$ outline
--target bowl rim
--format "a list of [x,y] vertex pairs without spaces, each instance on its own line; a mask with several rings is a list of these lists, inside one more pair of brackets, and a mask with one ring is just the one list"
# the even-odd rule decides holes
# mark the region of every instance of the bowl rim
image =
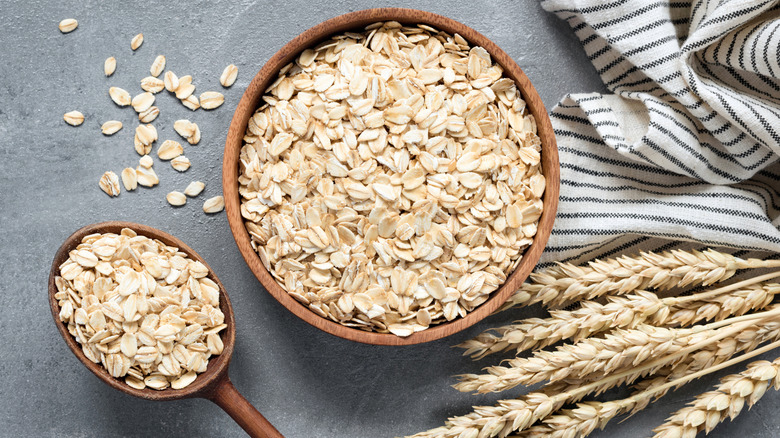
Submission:
[[[287,43],[266,62],[247,87],[234,113],[226,138],[223,162],[223,193],[228,221],[235,241],[247,265],[266,290],[281,304],[304,321],[332,335],[357,342],[378,345],[410,345],[432,341],[451,335],[475,324],[495,311],[508,299],[531,272],[540,258],[551,232],[558,205],[560,172],[557,147],[551,121],[540,97],[528,78],[510,56],[489,39],[473,29],[457,21],[431,12],[402,8],[376,8],[352,12],[329,19],[306,30]],[[279,285],[264,266],[258,254],[252,249],[249,235],[240,212],[240,199],[238,189],[238,161],[248,120],[259,105],[266,88],[276,77],[279,69],[293,60],[299,53],[336,34],[357,29],[377,21],[395,21],[412,24],[426,24],[451,34],[458,33],[471,44],[483,47],[504,70],[504,75],[514,80],[537,124],[537,132],[542,143],[542,166],[547,185],[543,197],[544,210],[539,220],[533,242],[522,254],[522,259],[503,284],[483,303],[464,317],[435,325],[404,338],[390,333],[371,332],[345,326],[316,314],[291,296]]]
[[[235,346],[235,319],[231,303],[226,290],[214,271],[200,255],[178,238],[161,230],[138,223],[122,221],[105,221],[84,226],[75,231],[66,238],[55,254],[48,279],[48,296],[51,312],[58,331],[71,351],[94,375],[114,389],[141,398],[154,401],[165,401],[202,396],[210,391],[222,380],[227,377],[228,369]],[[84,237],[97,233],[118,233],[125,228],[129,228],[138,234],[160,241],[169,246],[177,247],[180,251],[186,253],[191,259],[202,262],[209,271],[208,277],[220,287],[220,308],[225,316],[226,327],[221,334],[224,346],[222,353],[209,359],[206,371],[198,374],[195,380],[185,388],[179,389],[167,388],[163,390],[155,390],[148,387],[140,390],[129,386],[122,379],[113,377],[100,363],[94,363],[85,356],[81,345],[69,332],[65,323],[60,320],[58,299],[53,298],[57,290],[56,278],[59,274],[59,267],[69,256],[70,251],[79,245]]]

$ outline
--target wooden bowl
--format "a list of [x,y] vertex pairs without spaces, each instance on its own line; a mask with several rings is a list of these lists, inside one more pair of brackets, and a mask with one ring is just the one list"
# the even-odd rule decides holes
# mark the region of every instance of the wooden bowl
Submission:
[[[252,436],[276,438],[282,436],[235,388],[230,381],[228,374],[228,368],[235,344],[235,322],[232,307],[223,285],[206,261],[180,240],[168,234],[154,228],[131,222],[110,221],[86,226],[78,230],[68,237],[57,252],[52,263],[49,280],[49,301],[52,314],[56,325],[65,342],[77,358],[96,376],[105,383],[115,389],[134,396],[153,401],[165,401],[196,397],[209,399],[219,405],[243,428]],[[208,269],[208,277],[219,286],[220,299],[220,308],[224,315],[224,323],[228,326],[220,333],[224,346],[222,353],[209,359],[206,371],[198,375],[194,382],[182,389],[173,389],[155,390],[150,388],[136,389],[111,376],[103,366],[89,360],[83,352],[81,346],[69,332],[65,323],[60,320],[58,300],[54,297],[57,292],[55,279],[59,274],[59,266],[69,258],[69,252],[77,247],[85,236],[97,233],[112,233],[119,234],[123,228],[133,229],[137,234],[161,241],[165,244],[178,248],[192,259],[203,263]]]
[[[223,192],[229,224],[239,249],[250,268],[261,283],[279,302],[303,320],[324,331],[343,338],[363,343],[383,345],[407,345],[431,341],[456,333],[476,323],[498,309],[528,276],[538,261],[549,237],[556,214],[559,192],[559,164],[555,137],[548,115],[540,97],[522,70],[505,52],[483,35],[463,24],[443,16],[418,10],[397,8],[379,8],[353,12],[330,19],[305,31],[280,49],[262,68],[248,86],[234,114],[226,141],[223,165]],[[365,331],[347,327],[317,315],[292,297],[280,287],[263,265],[258,255],[251,247],[249,235],[240,212],[240,199],[238,189],[239,156],[248,120],[259,106],[265,90],[276,79],[278,71],[293,60],[303,51],[336,34],[352,30],[361,30],[364,26],[379,21],[397,21],[404,24],[426,24],[451,34],[458,33],[473,45],[481,46],[489,52],[493,60],[503,67],[505,76],[513,79],[527,104],[527,108],[536,119],[538,134],[542,143],[542,169],[548,184],[543,199],[544,209],[533,244],[523,253],[521,262],[504,283],[487,301],[464,317],[434,326],[406,337]]]

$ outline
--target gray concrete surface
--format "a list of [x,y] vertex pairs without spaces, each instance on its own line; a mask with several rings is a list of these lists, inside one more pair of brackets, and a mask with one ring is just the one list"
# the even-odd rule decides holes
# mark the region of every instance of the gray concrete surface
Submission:
[[[210,262],[226,286],[237,314],[237,346],[230,373],[236,387],[288,437],[393,437],[439,426],[447,416],[467,413],[472,404],[491,404],[501,397],[464,395],[451,388],[454,373],[475,372],[498,359],[473,363],[449,347],[489,327],[539,310],[530,309],[491,318],[465,332],[437,342],[405,348],[368,346],[342,340],[314,329],[289,313],[263,290],[240,257],[223,214],[207,217],[200,210],[202,200],[220,193],[222,147],[234,106],[253,75],[276,50],[303,30],[335,15],[367,7],[392,5],[421,8],[449,16],[482,32],[513,56],[534,83],[549,108],[568,92],[603,90],[601,83],[568,26],[544,12],[534,0],[406,1],[199,1],[133,2],[4,0],[0,5],[0,232],[0,437],[149,437],[242,436],[242,431],[218,408],[205,400],[153,403],[121,394],[102,384],[71,355],[55,330],[46,302],[46,280],[54,252],[68,234],[85,224],[112,219],[137,221],[168,231],[187,242]],[[176,138],[171,122],[186,116],[201,125],[202,142],[186,151],[194,166],[181,175],[164,163],[155,163],[162,184],[109,199],[96,185],[101,173],[138,163],[131,144],[136,117],[132,110],[118,108],[108,99],[107,88],[116,85],[139,93],[138,83],[157,54],[167,55],[168,67],[180,75],[192,74],[199,91],[220,90],[218,78],[225,65],[233,62],[241,68],[237,83],[225,92],[226,103],[216,111],[192,113],[164,92],[156,97],[161,114],[155,123],[161,139]],[[611,424],[600,436],[646,437],[652,427],[714,381],[710,377],[672,395],[627,422]],[[720,428],[713,436],[778,436],[780,423],[774,414],[780,400],[773,391],[751,412]],[[176,210],[165,204],[164,194],[197,179],[207,182],[204,195]],[[112,138],[100,135],[99,124],[110,119],[120,120],[127,126]],[[78,129],[63,124],[62,114],[76,108],[84,113],[87,121]],[[56,23],[71,16],[81,23],[77,31],[63,36]],[[108,56],[118,58],[115,76],[105,79],[101,67]],[[130,51],[130,38],[143,31],[146,41],[137,52]]]

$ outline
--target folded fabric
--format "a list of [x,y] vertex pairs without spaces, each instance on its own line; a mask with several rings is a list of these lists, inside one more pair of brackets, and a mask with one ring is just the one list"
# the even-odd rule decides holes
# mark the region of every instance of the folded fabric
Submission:
[[542,261],[584,259],[616,252],[635,252],[637,248],[658,249],[673,245],[666,239],[694,241],[706,245],[780,252],[780,39],[780,1],[658,1],[545,0],[541,6],[570,24],[611,94],[568,94],[551,112],[561,160],[561,198],[555,225]]

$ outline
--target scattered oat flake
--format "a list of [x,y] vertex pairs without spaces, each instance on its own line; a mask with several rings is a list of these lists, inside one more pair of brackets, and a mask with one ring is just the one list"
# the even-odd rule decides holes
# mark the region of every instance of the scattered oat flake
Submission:
[[143,90],[154,94],[158,93],[164,89],[164,81],[156,77],[152,76],[147,76],[141,80],[140,85]]
[[152,145],[150,144],[145,144],[140,141],[138,137],[138,136],[137,132],[134,136],[134,148],[137,153],[142,156],[151,153]]
[[224,97],[221,93],[217,92],[212,92],[211,91],[207,92],[201,93],[200,98],[200,106],[205,109],[209,110],[217,108],[224,103]]
[[134,52],[136,50],[143,44],[144,38],[142,33],[138,34],[132,38],[131,43],[131,48]]
[[202,192],[205,187],[204,183],[200,181],[193,181],[188,185],[184,191],[184,194],[190,197],[196,197]]
[[107,171],[101,176],[99,183],[100,188],[107,194],[112,197],[118,196],[120,193],[119,178],[115,173],[111,171]]
[[171,160],[171,165],[176,171],[183,172],[189,169],[191,165],[189,158],[183,155],[179,155],[181,156],[176,157]]
[[84,116],[81,112],[77,111],[71,111],[64,114],[64,121],[70,125],[74,126],[78,126],[82,124],[84,120]]
[[158,157],[163,160],[170,160],[179,156],[183,153],[183,149],[180,143],[172,140],[165,140],[159,147],[157,151]]
[[155,97],[152,93],[148,92],[144,92],[135,96],[131,101],[131,104],[136,112],[139,113],[143,112],[150,108],[155,102]]
[[237,79],[238,69],[236,65],[230,64],[225,68],[220,77],[220,82],[223,87],[227,88],[233,85]]
[[127,191],[134,191],[137,187],[137,177],[135,169],[127,167],[123,170],[121,174],[122,181],[123,185]]
[[183,105],[193,111],[194,111],[200,108],[200,104],[197,97],[193,95],[189,95],[186,99],[182,99],[181,101]]
[[159,108],[155,106],[152,106],[146,110],[139,113],[138,116],[140,122],[145,123],[150,123],[158,117],[159,113]]
[[168,193],[166,197],[167,202],[173,206],[183,206],[186,202],[186,196],[182,193],[177,191],[173,191]]
[[224,198],[221,196],[217,196],[209,199],[204,202],[203,207],[203,211],[209,214],[221,212],[224,208]]
[[115,72],[116,66],[116,60],[114,57],[110,57],[105,60],[104,65],[104,73],[106,77],[110,76]]
[[181,119],[174,122],[174,130],[181,136],[186,139],[190,137],[194,134],[196,125],[190,121],[186,119]]
[[109,87],[109,95],[114,102],[118,105],[123,107],[130,105],[132,101],[130,93],[123,89],[118,87]]
[[192,95],[195,90],[195,86],[189,82],[185,82],[186,77],[191,79],[191,76],[186,76],[179,79],[179,85],[175,91],[176,98],[183,100]]
[[139,159],[139,163],[142,167],[147,168],[151,168],[153,165],[153,159],[148,155],[144,155]]
[[153,169],[140,166],[139,165],[136,169],[138,185],[139,184],[146,187],[153,187],[159,183],[159,179]]
[[59,30],[63,33],[69,33],[73,31],[78,27],[78,23],[76,19],[68,18],[70,19],[65,19],[60,22],[58,28],[59,26]]
[[186,75],[178,78],[179,85],[176,89],[177,91],[180,87],[192,84],[193,79],[191,75]]
[[164,55],[158,55],[153,62],[150,68],[150,72],[152,76],[157,77],[160,75],[165,68],[166,63],[166,59]]
[[101,127],[102,133],[106,135],[112,135],[122,129],[123,125],[121,121],[113,120],[104,123]]
[[193,122],[194,127],[194,131],[193,135],[187,138],[189,144],[194,145],[198,144],[201,138],[201,132],[198,125],[194,123]]
[[145,125],[139,125],[136,129],[136,136],[139,142],[145,145],[150,145],[158,139],[158,135],[155,127],[149,123]]
[[167,91],[171,92],[175,92],[179,85],[179,80],[175,73],[171,71],[167,71],[164,76],[164,86]]
[[201,136],[200,130],[197,124],[185,119],[181,119],[174,122],[174,130],[181,136],[186,139],[189,143],[193,145],[197,144],[200,140]]

